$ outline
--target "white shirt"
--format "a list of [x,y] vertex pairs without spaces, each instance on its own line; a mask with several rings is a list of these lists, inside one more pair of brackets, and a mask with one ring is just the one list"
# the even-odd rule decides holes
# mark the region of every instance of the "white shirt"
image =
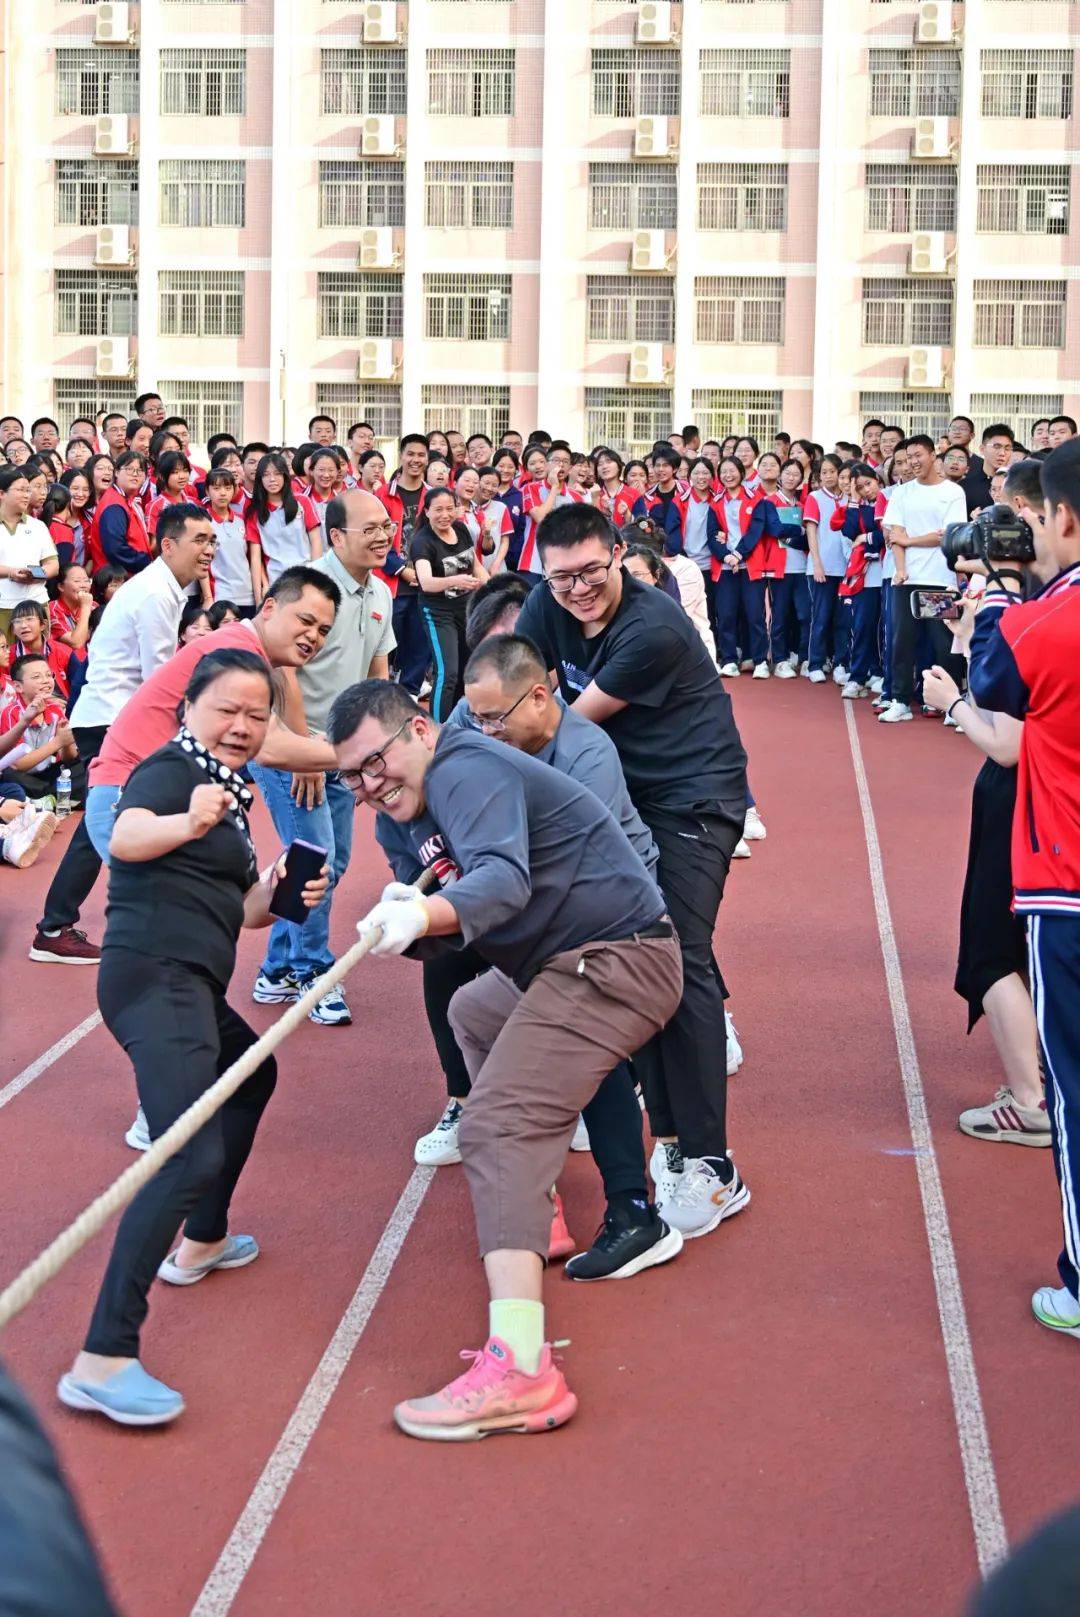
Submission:
[[699,566],[690,558],[684,555],[664,557],[666,565],[675,578],[680,594],[680,600],[684,610],[700,634],[712,660],[716,662],[716,649],[709,618],[704,574]]
[[[804,510],[805,522],[817,522],[817,543],[823,569],[827,577],[844,577],[851,545],[840,532],[831,528],[831,520],[838,504],[838,498],[819,487],[808,497]],[[806,571],[813,578],[813,560],[808,556]]]
[[254,605],[254,594],[249,560],[246,523],[244,518],[231,507],[228,519],[220,520],[210,511],[217,548],[211,566],[216,598],[229,601],[239,606]]
[[[47,526],[36,518],[24,515],[13,531],[0,521],[0,565],[18,569],[40,565],[43,560],[57,557],[56,547]],[[22,583],[6,576],[0,580],[0,609],[10,609],[23,600],[31,600],[47,606],[48,596],[45,582]]]
[[[950,523],[967,521],[966,498],[960,485],[944,480],[933,485],[912,481],[898,486],[888,508],[887,519],[891,525],[903,528],[909,536],[917,537],[944,528]],[[955,588],[955,576],[947,566],[939,547],[935,545],[926,547],[905,547],[907,582],[935,588]]]
[[180,618],[187,596],[164,560],[160,558],[122,585],[105,607],[99,627],[90,641],[87,677],[70,716],[72,726],[95,727],[110,725],[133,693],[176,652]]

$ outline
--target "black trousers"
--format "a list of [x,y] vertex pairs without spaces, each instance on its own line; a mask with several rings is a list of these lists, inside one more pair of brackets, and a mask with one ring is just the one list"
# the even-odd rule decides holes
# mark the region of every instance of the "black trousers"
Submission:
[[[109,1356],[138,1357],[140,1329],[147,1314],[149,1289],[183,1219],[188,1238],[209,1244],[227,1235],[230,1199],[251,1149],[262,1113],[275,1087],[277,1068],[269,1056],[215,1115],[144,1187],[122,1215],[85,1343],[86,1351]],[[256,1040],[257,1035],[227,1003],[222,989],[206,975],[185,963],[148,957],[125,949],[105,948],[99,972],[98,1001],[106,1025],[133,1062],[140,1102],[155,1140]]]
[[[80,819],[57,869],[45,899],[45,912],[39,923],[39,929],[54,932],[76,923],[82,907],[96,882],[101,868],[101,861],[90,840],[84,820]],[[73,732],[84,770],[101,751],[108,727],[77,727]]]
[[966,664],[964,656],[952,654],[952,635],[947,625],[938,620],[919,621],[913,616],[911,604],[915,590],[923,586],[905,584],[887,585],[892,591],[892,695],[894,700],[910,705],[914,696],[916,681],[915,663],[920,629],[926,629],[932,648],[933,660],[943,666],[961,688],[966,681]]
[[660,851],[657,878],[679,936],[684,968],[683,998],[667,1026],[633,1060],[641,1081],[654,1135],[675,1135],[685,1156],[695,1157],[726,1155],[726,1032],[723,981],[713,955],[713,935],[734,848],[741,836],[745,805],[726,804],[709,813],[638,808]]
[[458,989],[474,979],[487,969],[487,963],[472,949],[467,947],[460,950],[448,950],[422,962],[424,1003],[428,1022],[445,1079],[448,1097],[461,1100],[468,1096],[471,1086],[469,1075],[449,1022],[447,1013],[450,1001]]
[[434,609],[421,597],[421,616],[429,642],[434,672],[434,681],[430,699],[430,715],[439,723],[445,721],[463,693],[463,673],[468,654],[465,641],[464,612],[458,614],[442,613]]

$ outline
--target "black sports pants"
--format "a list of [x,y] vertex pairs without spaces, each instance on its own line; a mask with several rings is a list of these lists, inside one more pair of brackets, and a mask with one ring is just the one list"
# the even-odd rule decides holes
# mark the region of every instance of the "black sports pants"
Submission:
[[[97,880],[101,867],[101,861],[89,838],[84,818],[80,818],[55,874],[45,899],[45,912],[39,924],[40,929],[53,932],[76,923],[81,909]],[[81,763],[88,768],[90,762],[99,755],[107,732],[107,727],[76,727],[73,732]]]

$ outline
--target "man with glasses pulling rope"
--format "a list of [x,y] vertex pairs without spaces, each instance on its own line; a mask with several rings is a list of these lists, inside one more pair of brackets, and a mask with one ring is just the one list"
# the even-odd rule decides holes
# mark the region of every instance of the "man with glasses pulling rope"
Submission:
[[329,732],[343,780],[362,801],[408,829],[419,847],[439,835],[457,875],[435,898],[395,882],[359,926],[384,929],[372,953],[400,954],[424,939],[423,948],[471,946],[522,990],[521,1001],[498,1027],[454,1013],[456,1029],[467,1032],[474,1082],[459,1136],[490,1291],[489,1338],[466,1372],[432,1395],[399,1403],[394,1419],[410,1436],[463,1441],[501,1431],[534,1432],[562,1425],[578,1406],[544,1339],[543,1272],[551,1225],[551,1188],[563,1164],[579,1115],[609,1071],[659,1032],[680,1001],[682,976],[679,948],[659,890],[612,815],[591,792],[537,760],[476,732],[441,729],[401,687],[370,679],[342,693],[331,710]]

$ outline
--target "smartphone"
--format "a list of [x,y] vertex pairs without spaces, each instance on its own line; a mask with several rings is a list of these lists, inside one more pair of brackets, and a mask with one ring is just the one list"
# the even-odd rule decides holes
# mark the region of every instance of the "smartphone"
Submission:
[[29,566],[26,570],[30,577],[36,581],[44,581],[47,576],[43,568],[39,566]]
[[959,592],[952,590],[914,590],[912,597],[912,612],[916,618],[922,620],[955,621],[960,617]]
[[303,902],[303,890],[306,884],[319,876],[328,856],[326,849],[302,840],[294,840],[285,857],[285,874],[279,879],[268,906],[271,914],[301,925],[311,913]]

